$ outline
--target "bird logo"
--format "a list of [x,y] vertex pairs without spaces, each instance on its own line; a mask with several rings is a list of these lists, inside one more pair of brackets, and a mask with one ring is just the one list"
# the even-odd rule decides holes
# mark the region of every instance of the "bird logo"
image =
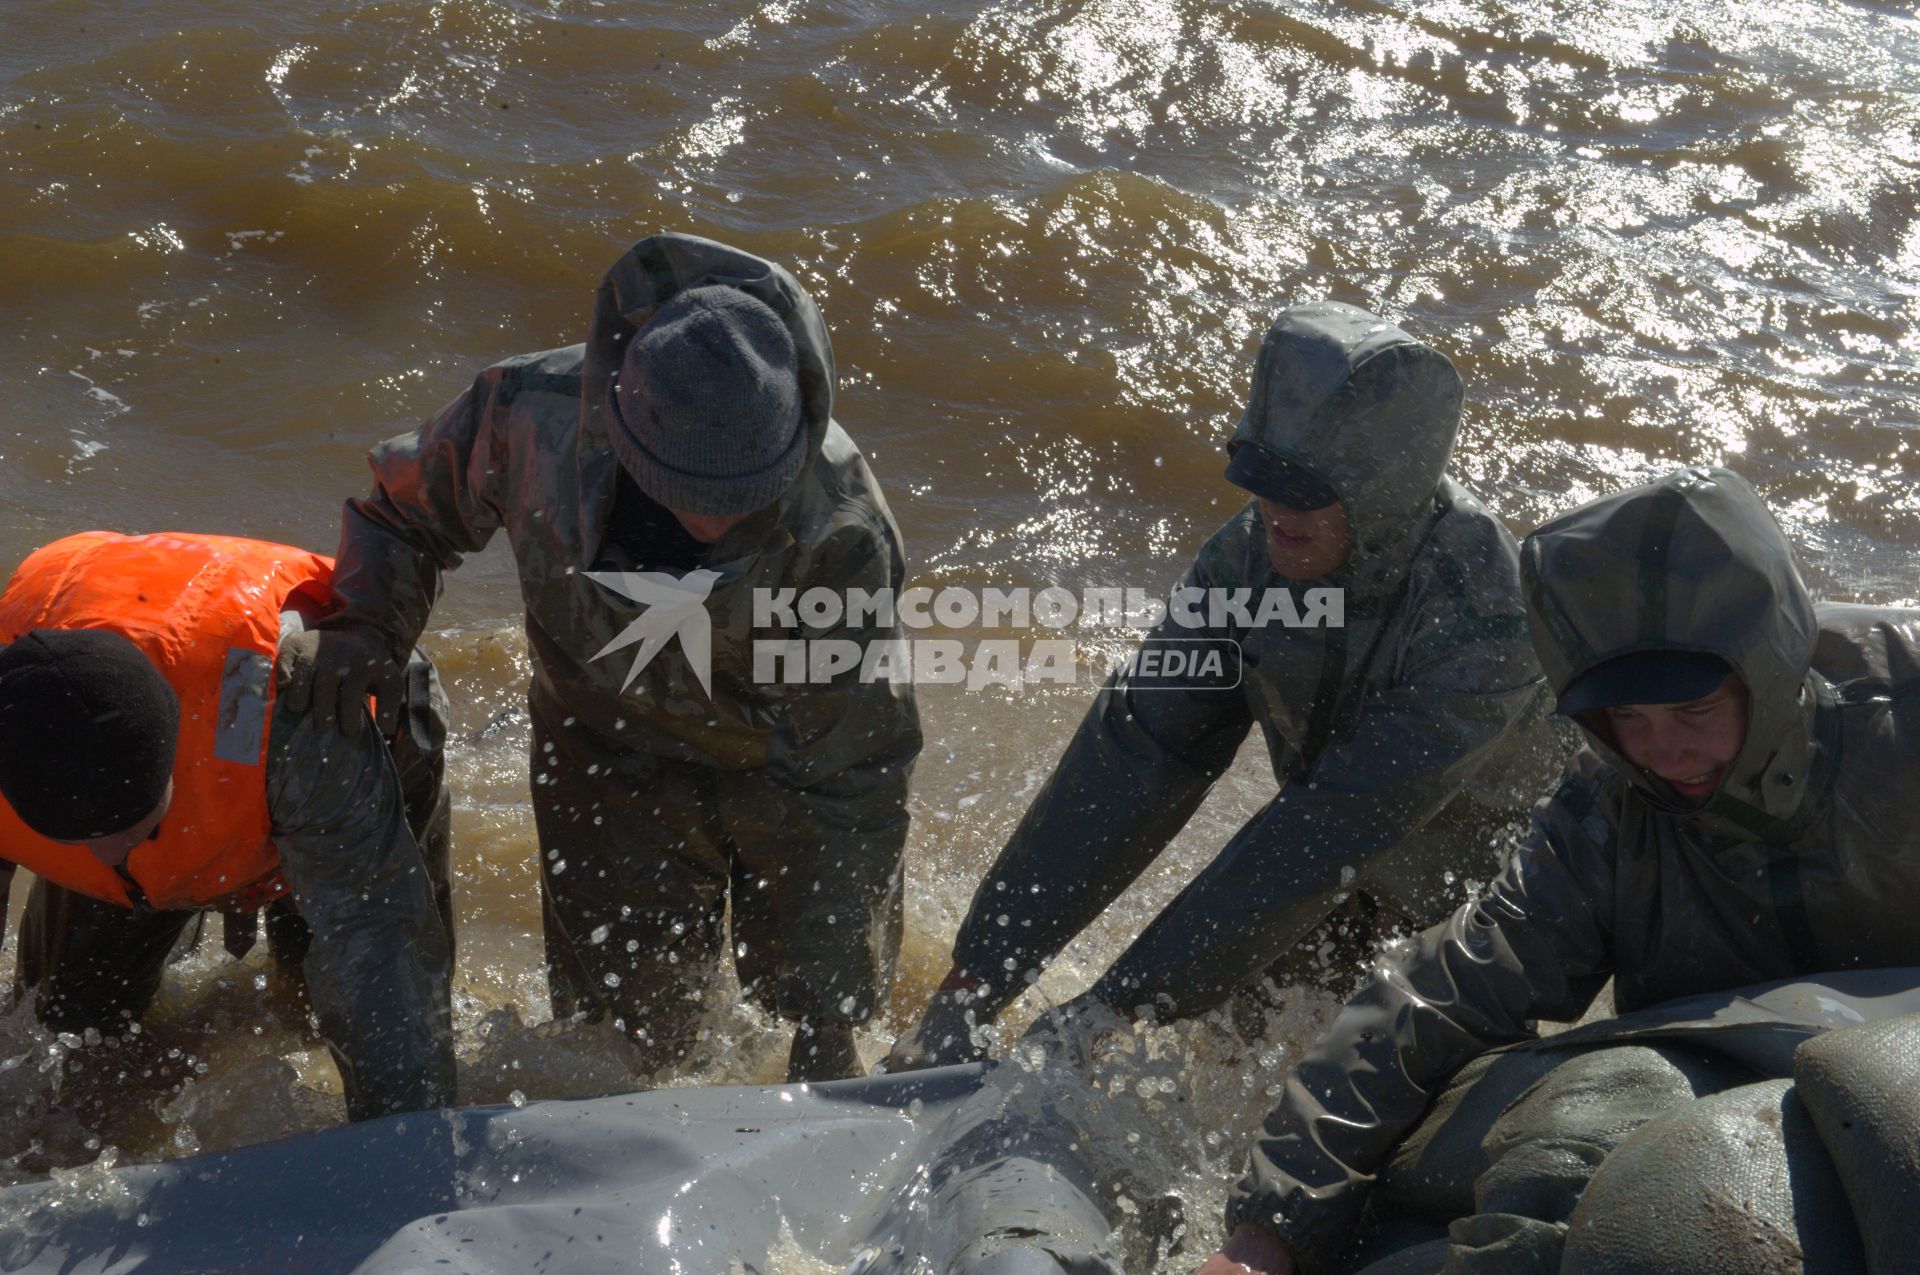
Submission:
[[673,638],[678,636],[692,671],[703,689],[711,699],[711,646],[712,624],[705,603],[715,583],[722,578],[721,573],[702,568],[678,577],[655,571],[621,571],[585,572],[587,578],[634,602],[649,608],[590,658],[593,662],[624,648],[640,644],[621,688],[623,694],[657,653]]

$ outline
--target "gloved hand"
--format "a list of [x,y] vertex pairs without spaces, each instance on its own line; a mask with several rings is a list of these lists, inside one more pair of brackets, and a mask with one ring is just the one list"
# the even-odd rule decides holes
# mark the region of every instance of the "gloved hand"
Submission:
[[1019,1046],[1039,1045],[1049,1062],[1063,1063],[1084,1074],[1091,1074],[1097,1064],[1110,1061],[1116,1048],[1131,1048],[1133,1022],[1119,1011],[1097,999],[1089,992],[1047,1011],[1034,1020],[1020,1039]]
[[876,1071],[883,1075],[978,1061],[986,1057],[986,1049],[974,1041],[973,1032],[977,1015],[974,1009],[976,998],[966,987],[943,987],[933,997],[918,1023],[899,1037]]
[[402,662],[395,659],[383,635],[366,625],[346,625],[336,628],[304,631],[281,642],[277,664],[281,702],[286,708],[309,713],[318,729],[337,728],[343,736],[356,733],[369,696],[375,698],[377,728],[384,739],[392,736],[397,726],[405,685]]

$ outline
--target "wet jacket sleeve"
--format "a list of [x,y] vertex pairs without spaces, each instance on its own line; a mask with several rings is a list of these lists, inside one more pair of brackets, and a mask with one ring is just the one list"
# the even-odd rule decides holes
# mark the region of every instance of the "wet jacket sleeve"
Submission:
[[[981,998],[995,1014],[1025,989],[1025,973],[1042,967],[1109,906],[1184,826],[1215,781],[1225,771],[1252,725],[1251,711],[1238,688],[1168,684],[1121,668],[1104,685],[1053,772],[979,886],[955,942],[954,965],[989,986]],[[1151,637],[1192,639],[1212,636],[1208,630],[1178,627],[1170,616]],[[1198,564],[1184,580],[1184,588],[1209,587]]]
[[1348,1240],[1375,1172],[1401,1137],[1421,1118],[1438,1090],[1464,1064],[1487,1050],[1532,1036],[1534,1019],[1572,1020],[1585,1011],[1612,969],[1613,826],[1594,812],[1592,785],[1572,775],[1535,812],[1533,830],[1485,895],[1421,935],[1410,953],[1384,968],[1344,1009],[1327,1033],[1287,1074],[1279,1104],[1267,1115],[1247,1172],[1228,1200],[1228,1229],[1246,1221],[1274,1229],[1295,1248],[1308,1271],[1325,1270]]
[[454,1081],[450,1007],[451,953],[419,848],[406,822],[401,783],[386,745],[368,719],[350,740],[314,726],[306,713],[276,712],[270,734],[268,794],[273,836],[295,904],[314,934],[304,967],[312,1004],[344,1081],[352,1119],[452,1105]]
[[415,432],[380,443],[368,453],[375,480],[370,496],[346,501],[332,589],[341,610],[326,623],[366,623],[385,635],[397,659],[404,659],[423,630],[439,590],[441,573],[457,566],[465,553],[478,552],[501,526],[508,460],[503,405],[499,400],[500,369],[489,369],[466,391]]
[[1327,914],[1342,889],[1392,851],[1458,794],[1538,691],[1531,676],[1511,686],[1511,673],[1490,664],[1484,643],[1454,645],[1407,669],[1398,684],[1370,693],[1302,779],[1290,782],[1153,921],[1094,988],[1094,996],[1123,1010],[1149,1005],[1161,1016],[1185,1017],[1204,1012],[1285,953]]

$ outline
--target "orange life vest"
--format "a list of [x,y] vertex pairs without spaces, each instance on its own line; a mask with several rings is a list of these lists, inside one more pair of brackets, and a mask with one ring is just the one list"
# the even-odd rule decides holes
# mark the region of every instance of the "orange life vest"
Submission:
[[[123,869],[154,908],[251,907],[284,892],[267,806],[265,756],[273,705],[281,613],[296,593],[323,608],[329,603],[332,561],[297,548],[240,538],[170,533],[135,536],[90,532],[61,539],[34,552],[13,575],[0,598],[0,642],[10,643],[34,628],[107,630],[126,636],[147,655],[179,697],[181,711],[172,803],[154,838],[134,848]],[[0,856],[62,886],[125,907],[138,901],[126,882],[82,846],[55,842],[33,832],[0,799]]]

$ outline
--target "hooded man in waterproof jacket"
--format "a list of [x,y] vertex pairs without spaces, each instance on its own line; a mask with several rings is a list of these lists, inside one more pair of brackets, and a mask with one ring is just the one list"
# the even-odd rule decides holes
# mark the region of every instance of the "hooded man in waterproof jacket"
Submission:
[[448,876],[450,803],[444,781],[445,703],[432,664],[416,652],[382,706],[392,726],[378,735],[363,713],[346,739],[275,694],[275,673],[289,676],[303,630],[326,611],[331,563],[304,550],[255,540],[181,533],[131,536],[89,531],[53,542],[27,557],[0,595],[0,920],[15,864],[36,874],[19,928],[17,993],[30,996],[38,1019],[58,1031],[118,1038],[135,1030],[160,988],[168,955],[187,925],[207,909],[225,913],[225,947],[243,957],[256,940],[263,905],[270,951],[278,964],[300,968],[321,1031],[340,1070],[351,1119],[452,1105],[456,1093],[451,1021],[452,913]]
[[780,589],[898,590],[905,570],[899,534],[871,470],[831,414],[835,368],[826,328],[812,301],[785,269],[707,239],[667,233],[639,242],[604,276],[585,343],[496,364],[422,428],[373,449],[374,491],[346,505],[334,588],[340,610],[316,636],[311,698],[349,720],[423,628],[445,572],[504,530],[518,562],[533,673],[528,700],[547,965],[555,1014],[616,1018],[652,1070],[677,1060],[695,1037],[705,982],[723,950],[722,914],[731,893],[734,956],[741,981],[762,1004],[799,1024],[788,1074],[793,1080],[841,1077],[859,1070],[852,1030],[880,1004],[897,947],[908,776],[922,741],[911,686],[846,673],[820,683],[768,684],[755,665],[755,642],[814,638],[886,643],[896,632],[866,614],[825,630],[764,624],[755,602]]
[[[955,941],[952,969],[919,1025],[897,1043],[887,1065],[897,1070],[977,1057],[971,1029],[992,1021],[1072,938],[1108,906],[1185,824],[1255,724],[1262,731],[1280,790],[1094,985],[1094,1003],[1164,1018],[1201,1014],[1290,954],[1339,908],[1339,925],[1369,933],[1379,911],[1424,925],[1446,912],[1451,875],[1493,870],[1495,846],[1557,767],[1539,670],[1526,644],[1515,542],[1499,521],[1444,472],[1459,424],[1462,383],[1448,359],[1401,330],[1349,305],[1318,303],[1289,308],[1274,321],[1258,354],[1248,406],[1229,447],[1228,478],[1255,497],[1204,545],[1184,584],[1201,598],[1236,595],[1258,618],[1276,591],[1291,591],[1304,618],[1314,589],[1338,591],[1341,614],[1330,624],[1249,626],[1234,618],[1189,630],[1170,616],[1149,639],[1231,639],[1243,656],[1217,683],[1179,683],[1122,669],[1104,686],[1051,777],[981,884]],[[1289,959],[1277,978],[1297,982],[1307,963]]]
[[1422,935],[1412,952],[1378,973],[1290,1073],[1229,1206],[1230,1243],[1202,1271],[1337,1271],[1374,1173],[1450,1077],[1479,1053],[1532,1036],[1534,1019],[1576,1020],[1611,976],[1622,1013],[1679,997],[1810,974],[1920,965],[1920,822],[1912,817],[1920,763],[1920,611],[1812,602],[1781,531],[1747,481],[1724,469],[1690,469],[1584,506],[1542,525],[1522,546],[1532,638],[1563,711],[1577,722],[1587,741],[1489,892]]

